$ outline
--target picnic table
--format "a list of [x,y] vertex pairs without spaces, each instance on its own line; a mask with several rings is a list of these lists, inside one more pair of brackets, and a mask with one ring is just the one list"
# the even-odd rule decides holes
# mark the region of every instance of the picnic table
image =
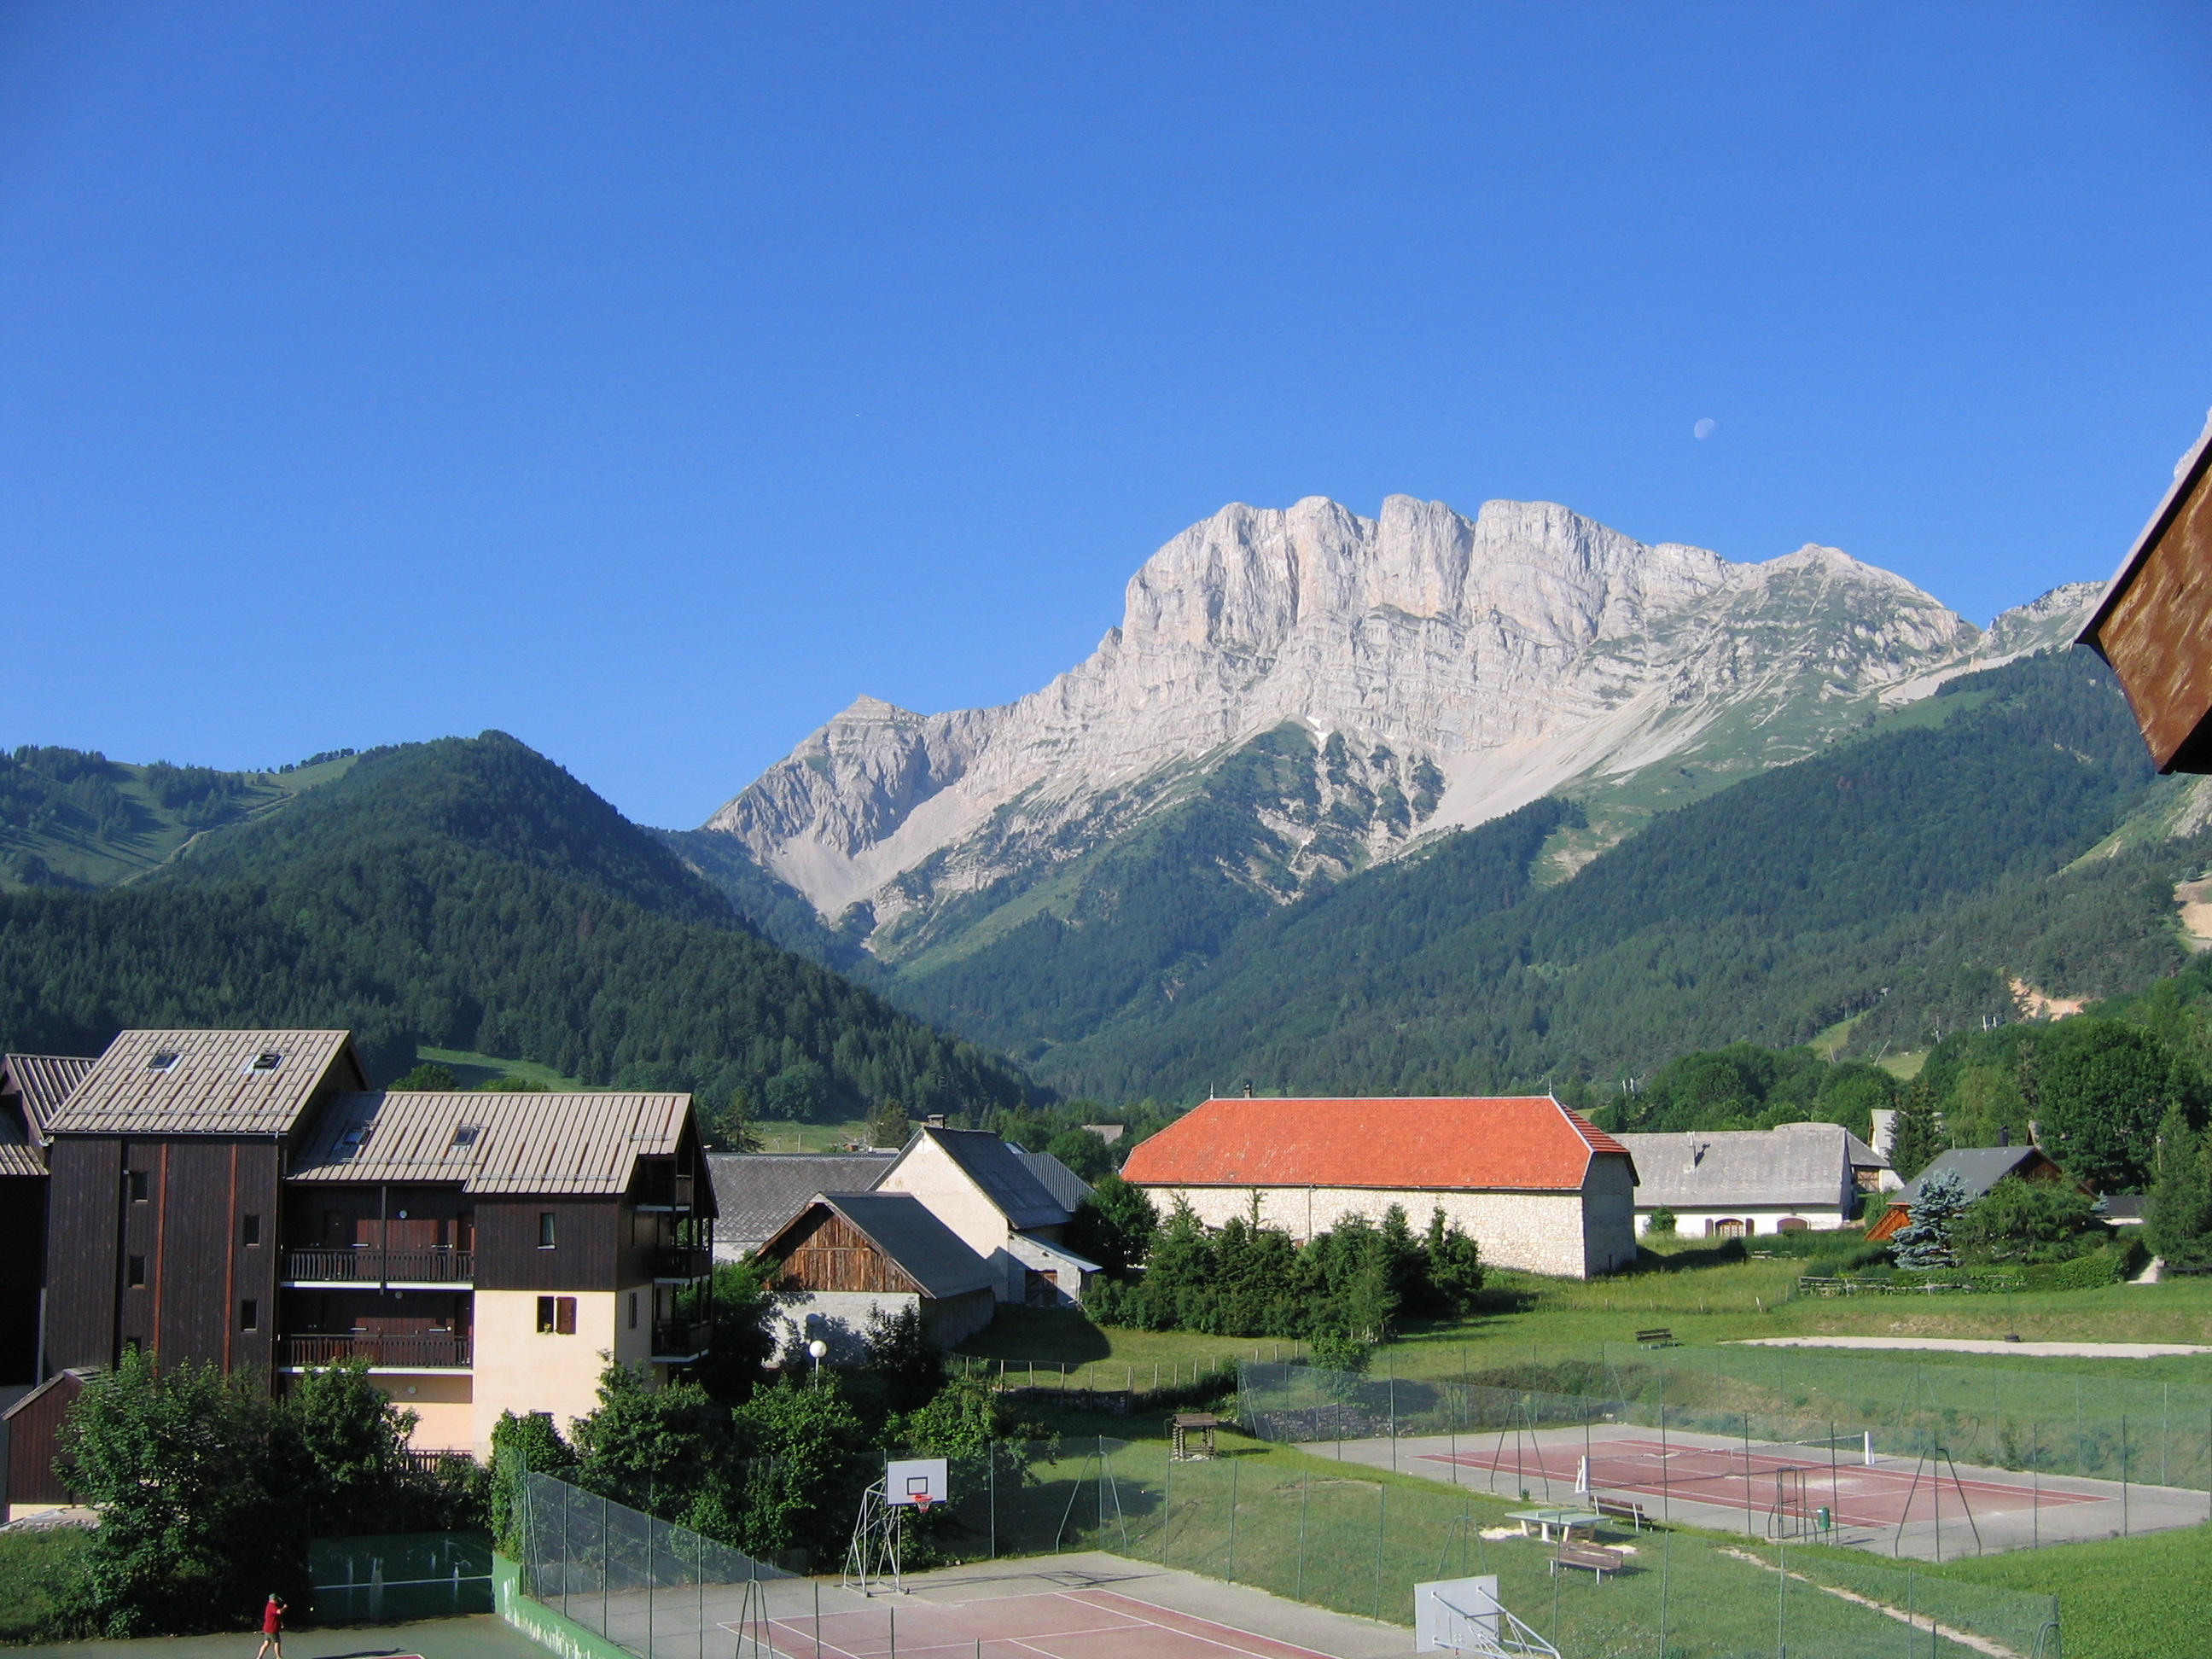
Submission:
[[1576,1529],[1589,1530],[1599,1525],[1605,1518],[1595,1510],[1563,1508],[1538,1508],[1508,1512],[1507,1518],[1518,1522],[1522,1536],[1528,1535],[1532,1525],[1537,1528],[1542,1540],[1551,1542],[1553,1528],[1559,1528],[1563,1542],[1571,1542]]

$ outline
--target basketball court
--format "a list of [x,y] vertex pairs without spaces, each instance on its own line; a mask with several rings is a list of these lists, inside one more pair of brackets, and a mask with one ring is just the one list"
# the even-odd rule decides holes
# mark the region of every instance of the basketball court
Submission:
[[1546,1505],[1634,1505],[1650,1517],[1766,1537],[1802,1538],[1928,1559],[2201,1524],[2212,1514],[2212,1498],[2202,1491],[2031,1474],[1955,1463],[1946,1458],[1875,1455],[1862,1437],[1808,1443],[1765,1443],[1714,1435],[1607,1424],[1568,1428],[1317,1444],[1304,1449],[1321,1455],[1384,1467]]
[[1004,1562],[906,1575],[904,1590],[867,1596],[836,1585],[788,1580],[768,1585],[764,1625],[725,1624],[725,1641],[750,1656],[756,1643],[785,1659],[1393,1659],[1411,1651],[1410,1632],[1234,1585],[1094,1552],[1036,1564]]

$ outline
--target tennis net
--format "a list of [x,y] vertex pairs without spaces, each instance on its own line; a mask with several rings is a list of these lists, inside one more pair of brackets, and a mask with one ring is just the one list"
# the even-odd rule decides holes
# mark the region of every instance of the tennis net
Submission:
[[1581,1492],[1613,1488],[1650,1491],[1768,1474],[1786,1468],[1834,1468],[1847,1465],[1873,1467],[1875,1462],[1870,1432],[1863,1432],[1777,1442],[1752,1442],[1724,1446],[1679,1442],[1668,1443],[1643,1440],[1593,1448],[1578,1460],[1576,1490]]

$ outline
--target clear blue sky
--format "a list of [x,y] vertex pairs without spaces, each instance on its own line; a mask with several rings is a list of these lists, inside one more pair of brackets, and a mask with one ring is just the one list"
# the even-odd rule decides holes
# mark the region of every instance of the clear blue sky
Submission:
[[1226,502],[1328,495],[1370,514],[1384,495],[1555,499],[1629,533],[1760,560],[1816,539],[1903,573],[1978,621],[2060,580],[2109,574],[2212,402],[2212,10],[2201,6],[604,6],[9,3],[0,36],[0,738],[230,766],[497,726],[543,749],[641,821],[691,824],[860,691],[927,710],[1010,699],[1081,658],[1119,616],[1123,581],[1158,543]]

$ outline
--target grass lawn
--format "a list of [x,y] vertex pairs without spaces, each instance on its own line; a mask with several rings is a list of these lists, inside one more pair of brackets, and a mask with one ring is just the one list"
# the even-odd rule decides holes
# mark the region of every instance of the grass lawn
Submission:
[[0,1534],[0,1643],[25,1644],[48,1638],[47,1621],[53,1611],[58,1586],[71,1574],[88,1537],[81,1528],[59,1528],[49,1531]]
[[2060,1596],[2066,1659],[2138,1659],[2142,1656],[2179,1656],[2212,1651],[2212,1528],[2201,1527],[2124,1539],[2018,1552],[1947,1565],[1937,1571],[1950,1577],[2009,1589]]

